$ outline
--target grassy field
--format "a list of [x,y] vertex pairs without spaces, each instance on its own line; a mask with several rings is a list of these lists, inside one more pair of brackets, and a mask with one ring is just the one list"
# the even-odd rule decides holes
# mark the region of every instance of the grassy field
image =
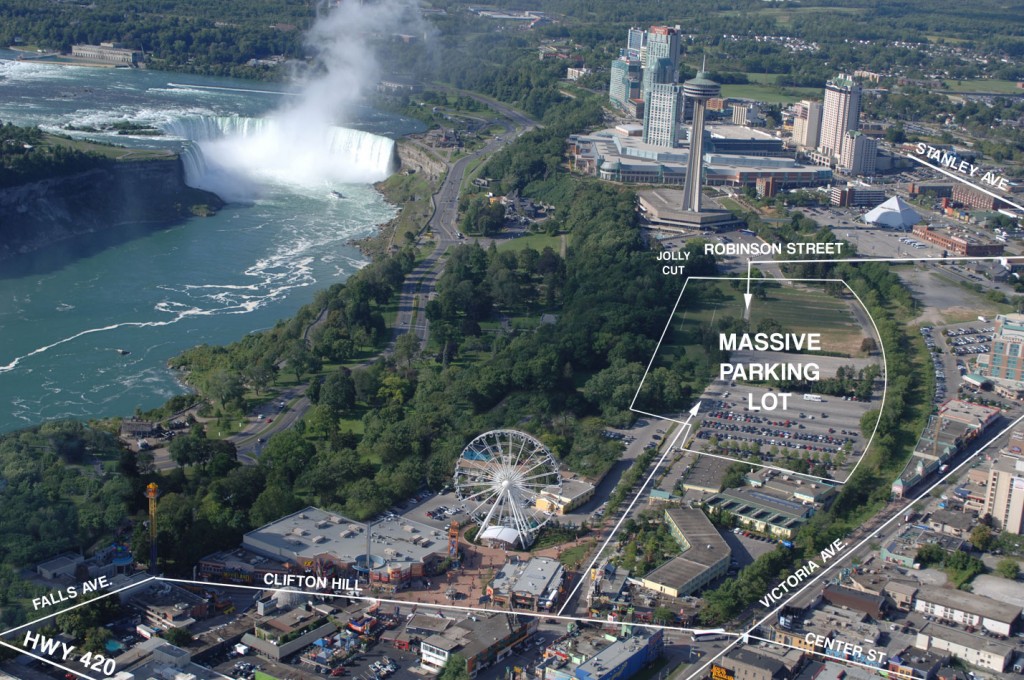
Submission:
[[858,348],[865,333],[852,317],[847,303],[822,292],[820,286],[807,288],[774,284],[768,293],[768,300],[755,302],[751,309],[751,326],[755,327],[765,319],[775,319],[789,332],[818,332],[822,334],[822,345],[832,351],[849,351],[833,349],[840,346]]
[[821,88],[803,88],[789,87],[782,89],[778,89],[774,86],[758,84],[743,84],[741,85],[722,85],[721,90],[722,96],[736,98],[756,100],[771,104],[790,104],[810,97],[821,96]]
[[781,26],[787,26],[791,24],[794,16],[799,15],[814,15],[818,14],[826,15],[822,18],[838,13],[849,14],[864,14],[868,9],[849,7],[812,6],[809,7],[766,8],[751,11],[743,10],[723,10],[716,14],[727,16],[735,16],[764,17],[772,19]]
[[980,79],[976,80],[944,80],[946,85],[951,92],[980,92],[998,94],[1019,94],[1024,96],[1024,89],[1018,88],[1015,81],[990,79]]
[[[826,294],[818,287],[785,286],[769,282],[768,298],[764,300],[755,299],[751,307],[750,326],[752,332],[764,319],[773,319],[779,322],[789,333],[820,333],[823,350],[859,355],[859,346],[867,331],[861,328],[851,314],[846,302]],[[691,281],[658,354],[654,366],[668,366],[684,348],[687,358],[703,357],[704,351],[698,340],[698,329],[703,325],[708,325],[727,316],[738,318],[744,316],[743,286],[735,287],[728,281]]]
[[172,160],[176,158],[176,154],[168,150],[131,149],[117,146],[96,143],[79,139],[74,139],[48,134],[44,138],[45,144],[53,146],[61,146],[84,152],[89,152],[119,160],[148,160],[161,159]]
[[716,199],[721,206],[727,210],[737,213],[743,213],[747,212],[743,206],[735,200],[727,197],[726,197]]
[[[520,251],[529,247],[541,252],[546,247],[551,247],[556,253],[560,252],[561,244],[561,235],[550,236],[546,234],[531,234],[517,238],[505,240],[497,243],[496,247],[498,251]],[[571,242],[571,234],[564,234],[570,244]]]

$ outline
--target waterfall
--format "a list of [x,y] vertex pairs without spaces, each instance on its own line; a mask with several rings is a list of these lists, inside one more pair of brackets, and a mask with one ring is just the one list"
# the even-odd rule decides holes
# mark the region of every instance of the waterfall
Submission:
[[392,139],[357,130],[335,126],[292,125],[275,118],[254,118],[238,116],[189,116],[162,125],[166,133],[189,141],[182,152],[187,184],[212,191],[226,200],[245,200],[258,195],[261,186],[271,183],[318,190],[335,183],[369,183],[384,179],[394,170],[396,149]]

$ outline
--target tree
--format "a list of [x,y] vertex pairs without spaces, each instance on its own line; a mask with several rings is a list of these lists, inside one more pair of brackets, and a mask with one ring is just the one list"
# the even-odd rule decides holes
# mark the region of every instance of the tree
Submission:
[[319,393],[319,403],[325,405],[335,417],[354,406],[356,401],[356,388],[350,371],[346,368],[342,368],[327,377],[322,386]]
[[970,541],[973,546],[980,551],[984,552],[988,550],[993,541],[993,534],[991,529],[983,524],[979,524],[972,529],[970,536]]
[[413,363],[419,354],[420,344],[418,336],[410,330],[410,331],[403,334],[396,340],[395,345],[394,354],[395,360],[398,365],[404,365],[407,370],[411,369]]
[[300,382],[302,375],[320,370],[321,362],[311,354],[304,340],[295,340],[289,348],[285,356],[289,370],[296,376],[296,382]]
[[1011,580],[1015,580],[1019,577],[1020,568],[1019,563],[1014,558],[1007,557],[999,561],[995,571],[998,575]]
[[168,448],[171,458],[180,466],[203,465],[211,459],[214,448],[211,441],[207,439],[201,426],[196,426],[189,434],[177,437],[173,440]]
[[928,566],[932,564],[942,563],[944,559],[944,552],[941,547],[933,543],[928,543],[920,548],[917,553],[915,560],[923,566]]
[[84,637],[84,641],[82,645],[82,650],[86,652],[99,653],[106,653],[106,644],[113,636],[109,629],[102,627],[92,627],[87,630]]
[[652,619],[654,623],[662,625],[668,625],[674,622],[676,618],[676,614],[671,608],[660,606],[653,611]]
[[290,491],[279,486],[268,486],[260,495],[253,504],[250,514],[250,518],[253,525],[260,526],[303,508],[303,502]]
[[272,363],[268,361],[261,361],[247,367],[242,374],[247,384],[253,389],[257,396],[271,383],[276,375],[277,367]]
[[469,680],[470,677],[466,669],[466,659],[459,654],[450,655],[442,671],[438,676],[438,680]]
[[167,630],[163,636],[169,643],[178,647],[184,647],[190,644],[192,640],[192,635],[186,628],[174,627]]
[[219,369],[207,375],[203,385],[205,393],[216,402],[220,404],[221,408],[225,408],[230,403],[240,400],[244,394],[244,389],[242,378],[236,372]]

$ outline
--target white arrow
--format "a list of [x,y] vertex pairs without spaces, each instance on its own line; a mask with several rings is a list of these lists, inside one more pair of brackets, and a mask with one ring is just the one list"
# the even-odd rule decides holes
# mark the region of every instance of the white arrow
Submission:
[[752,298],[752,294],[750,293],[750,289],[752,269],[752,264],[751,260],[748,260],[748,271],[746,291],[744,295],[745,309],[745,315],[748,313]]
[[633,499],[595,555],[589,566],[585,571],[581,571],[575,587],[565,599],[557,615],[562,615],[582,584],[590,581],[587,577],[601,558],[605,550],[617,533],[621,526],[632,511],[637,502],[643,495],[645,490],[660,469],[668,454],[675,448],[675,444],[683,433],[690,430],[690,422],[698,413],[702,402],[698,401],[688,412],[689,416],[680,426],[677,434],[670,444],[666,446],[664,452],[643,484],[636,493]]

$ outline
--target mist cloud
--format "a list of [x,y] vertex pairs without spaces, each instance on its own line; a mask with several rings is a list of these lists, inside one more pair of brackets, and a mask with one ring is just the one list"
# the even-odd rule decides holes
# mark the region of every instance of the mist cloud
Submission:
[[391,142],[363,133],[338,129],[354,119],[357,109],[380,79],[381,68],[375,54],[377,47],[388,49],[395,33],[423,35],[423,24],[416,4],[410,0],[388,0],[370,3],[343,0],[335,6],[323,11],[306,34],[306,45],[315,58],[298,82],[298,91],[257,125],[248,126],[244,134],[229,134],[221,139],[200,143],[209,181],[201,183],[230,201],[251,197],[255,187],[264,182],[323,187],[332,183],[379,181],[385,177]]

